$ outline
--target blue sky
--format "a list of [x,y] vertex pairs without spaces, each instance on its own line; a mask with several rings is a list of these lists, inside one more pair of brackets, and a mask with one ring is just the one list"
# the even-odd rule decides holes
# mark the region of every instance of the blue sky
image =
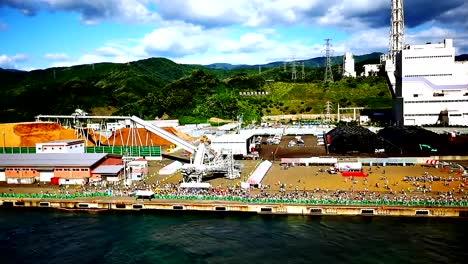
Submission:
[[[390,0],[199,0],[0,0],[0,67],[5,68],[27,70],[103,62],[127,62],[152,57],[165,57],[179,63],[206,64],[221,62],[236,64],[258,64],[281,60],[306,59],[324,55],[324,38],[332,39],[334,55],[342,55],[346,50],[358,55],[373,52],[386,52],[388,48],[388,39],[390,19]],[[404,4],[406,43],[417,44],[442,41],[446,38],[453,38],[458,54],[468,53],[468,1],[458,0],[431,1],[429,5],[427,0],[406,0]]]

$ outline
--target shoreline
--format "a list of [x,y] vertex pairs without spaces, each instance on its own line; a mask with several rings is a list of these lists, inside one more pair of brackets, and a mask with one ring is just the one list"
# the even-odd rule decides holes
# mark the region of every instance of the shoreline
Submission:
[[468,217],[468,207],[463,205],[459,206],[421,205],[396,205],[356,204],[288,203],[289,204],[267,202],[259,203],[217,200],[187,200],[183,199],[169,200],[162,199],[142,200],[130,199],[101,199],[97,198],[75,199],[55,199],[33,198],[22,199],[14,198],[0,198],[0,209],[19,209],[24,208],[53,209],[61,211],[78,212],[116,212],[120,211],[165,212],[209,213],[217,212],[268,215],[295,215],[326,216],[330,215],[341,216],[383,216],[406,217]]

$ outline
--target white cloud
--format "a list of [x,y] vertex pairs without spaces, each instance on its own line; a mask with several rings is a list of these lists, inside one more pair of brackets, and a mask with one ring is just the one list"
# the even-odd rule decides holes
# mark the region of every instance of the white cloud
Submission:
[[151,12],[147,7],[148,0],[2,0],[0,2],[0,6],[7,6],[18,9],[26,16],[30,16],[35,15],[39,10],[76,12],[79,14],[81,20],[86,24],[95,24],[103,20],[115,20],[125,22],[141,22],[156,21],[160,19],[156,12]]
[[23,68],[19,67],[17,63],[20,63],[25,61],[29,59],[28,58],[26,55],[22,54],[18,54],[11,56],[5,54],[1,54],[3,55],[0,55],[0,68],[7,69],[21,69]]
[[453,38],[457,36],[457,33],[453,30],[443,28],[434,26],[434,27],[416,32],[412,33],[407,33],[405,36],[405,43],[410,44],[422,44],[428,42],[440,42],[444,40],[446,38]]
[[388,30],[382,29],[375,29],[373,30],[369,29],[365,30],[356,32],[344,41],[338,42],[336,47],[340,47],[341,55],[348,50],[354,54],[366,54],[372,52],[387,52],[389,45],[389,37]]
[[67,54],[63,53],[48,53],[43,56],[43,57],[48,60],[57,61],[61,61],[68,60],[70,58]]
[[141,44],[145,52],[150,55],[161,56],[166,56],[170,57],[187,55],[188,54],[204,52],[220,37],[220,32],[216,30],[203,30],[200,26],[196,26],[189,24],[176,24],[170,26],[157,29],[143,37]]
[[253,27],[263,26],[277,24],[288,24],[296,22],[300,22],[307,12],[314,12],[313,10],[323,10],[326,6],[323,1],[311,0],[295,0],[291,1],[271,0],[243,0],[229,1],[207,0],[153,0],[158,6],[161,16],[167,20],[177,20],[184,21],[188,23],[199,24],[205,27],[217,27],[235,24],[240,24]]

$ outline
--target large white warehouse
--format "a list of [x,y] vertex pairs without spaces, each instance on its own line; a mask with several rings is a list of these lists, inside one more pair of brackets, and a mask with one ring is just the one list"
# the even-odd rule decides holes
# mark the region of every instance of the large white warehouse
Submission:
[[244,133],[242,134],[225,134],[215,138],[211,142],[211,149],[215,152],[219,154],[227,154],[231,152],[234,155],[248,155],[255,146],[254,139],[254,135],[250,133]]
[[407,45],[396,58],[396,85],[394,101],[394,113],[397,124],[404,125],[434,125],[437,123],[445,122],[449,125],[468,126],[468,62],[455,62],[455,50],[452,39],[446,39],[443,43],[418,45]]

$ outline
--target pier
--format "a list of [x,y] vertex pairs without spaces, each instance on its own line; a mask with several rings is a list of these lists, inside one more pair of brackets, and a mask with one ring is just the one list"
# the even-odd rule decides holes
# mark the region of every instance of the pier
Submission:
[[421,217],[468,217],[468,207],[410,206],[344,205],[298,204],[280,204],[274,203],[254,204],[224,201],[159,200],[150,201],[146,200],[126,199],[117,201],[115,200],[96,200],[82,199],[70,200],[48,199],[20,199],[2,198],[0,201],[0,208],[47,208],[68,211],[81,211],[85,212],[108,211],[183,211],[212,213],[213,212],[266,214],[277,215],[304,215],[317,216],[324,215],[355,216],[359,215],[366,216]]

